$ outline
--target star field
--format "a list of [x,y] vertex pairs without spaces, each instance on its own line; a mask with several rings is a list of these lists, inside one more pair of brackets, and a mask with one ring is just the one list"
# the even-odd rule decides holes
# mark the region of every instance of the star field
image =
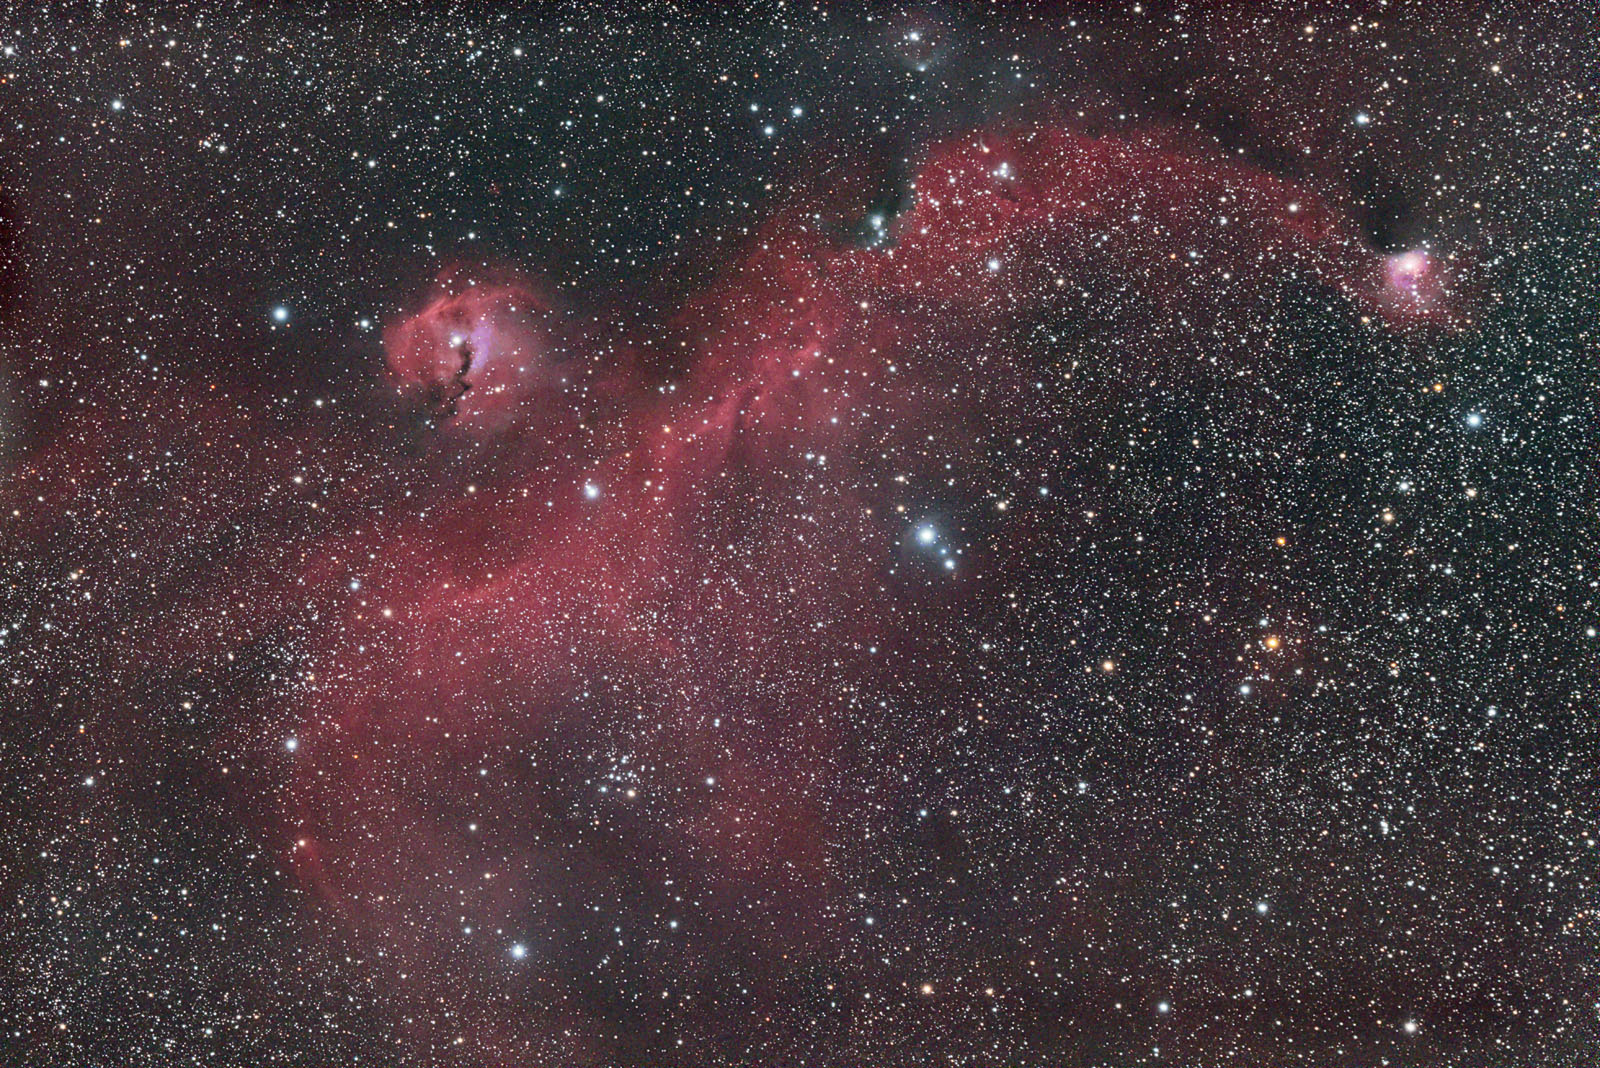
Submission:
[[802,4],[40,4],[0,23],[0,32],[0,659],[0,1065],[768,1066],[1585,1068],[1600,1061],[1600,584],[1597,525],[1597,43],[1577,6],[1462,2],[806,5]]

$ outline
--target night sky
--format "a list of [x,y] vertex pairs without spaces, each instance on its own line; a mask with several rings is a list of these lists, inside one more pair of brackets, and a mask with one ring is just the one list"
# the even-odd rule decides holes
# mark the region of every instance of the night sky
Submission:
[[1591,1068],[1600,1062],[1600,326],[1600,43],[1587,3],[576,4],[155,4],[13,4],[0,23],[0,1065],[979,1068]]

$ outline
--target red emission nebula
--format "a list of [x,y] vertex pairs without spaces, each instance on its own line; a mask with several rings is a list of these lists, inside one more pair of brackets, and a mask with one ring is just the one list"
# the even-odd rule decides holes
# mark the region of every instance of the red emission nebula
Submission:
[[[428,976],[428,961],[464,952],[438,921],[470,913],[483,928],[556,931],[575,886],[633,880],[664,912],[685,898],[716,898],[749,925],[687,937],[733,940],[755,958],[825,955],[830,876],[850,852],[872,850],[857,826],[872,795],[875,757],[835,714],[893,645],[929,672],[971,671],[946,649],[921,648],[886,567],[910,517],[814,475],[848,467],[862,485],[882,454],[914,455],[930,432],[964,441],[979,464],[987,412],[1021,413],[1042,369],[1012,355],[1020,338],[1055,316],[1100,318],[1108,359],[1142,359],[1156,347],[1117,344],[1129,331],[1161,335],[1167,362],[1140,373],[1180,379],[1247,368],[1264,303],[1290,282],[1319,284],[1350,303],[1349,313],[1403,328],[1458,316],[1445,291],[1411,286],[1321,198],[1247,166],[1207,161],[1152,141],[1092,137],[1041,128],[976,131],[933,148],[914,180],[915,202],[868,245],[830,234],[828,195],[803,196],[750,240],[742,259],[655,329],[684,344],[670,389],[631,368],[646,364],[621,350],[585,353],[531,282],[450,276],[416,313],[384,331],[384,353],[401,398],[431,410],[443,434],[515,439],[521,454],[442,497],[412,500],[318,551],[298,584],[319,589],[353,574],[343,608],[321,619],[307,658],[293,775],[277,807],[290,864],[353,925]],[[670,809],[670,836],[639,822],[614,839],[589,842],[561,768],[500,766],[536,739],[548,750],[605,733],[631,740],[651,765],[585,769],[618,802]],[[970,575],[1002,576],[1032,565],[979,540],[961,553],[947,597]],[[503,948],[485,940],[475,1004],[500,984]],[[1107,189],[1132,203],[1141,223],[1108,239]],[[1132,310],[1095,305],[1109,269],[1136,297]],[[650,857],[696,873],[688,885],[649,886]],[[954,349],[978,350],[988,373],[976,381],[952,370]],[[819,799],[816,784],[845,778],[867,788],[858,795]],[[604,1043],[571,1017],[560,1018],[575,1050]],[[901,669],[879,687],[913,696],[918,680]],[[526,950],[559,962],[569,948],[533,937]],[[881,474],[938,481],[931,469]],[[501,821],[471,820],[475,812],[515,813]],[[479,1027],[496,1028],[492,998]]]
[[1593,1068],[1600,1063],[1600,686],[1595,364],[1599,273],[1594,2],[1111,2],[183,4],[11,4],[1,44],[0,388],[0,1068]]
[[[1178,134],[1091,137],[1055,125],[975,129],[926,149],[902,209],[865,217],[849,181],[821,180],[791,196],[705,286],[645,324],[608,326],[608,309],[549,291],[516,265],[452,269],[381,332],[386,381],[376,402],[423,427],[410,474],[329,428],[315,458],[265,425],[211,401],[195,406],[187,432],[208,445],[186,475],[199,488],[242,468],[258,481],[294,462],[340,487],[288,527],[196,585],[129,593],[122,653],[203,675],[288,633],[295,660],[245,692],[219,734],[219,752],[289,721],[294,755],[282,771],[234,774],[230,805],[268,834],[326,922],[392,963],[396,996],[422,1007],[449,1000],[459,1030],[493,1063],[601,1063],[616,1049],[612,1017],[581,992],[588,951],[568,936],[575,902],[605,893],[674,926],[676,942],[642,950],[645,970],[693,989],[731,968],[769,1005],[783,1000],[773,978],[799,970],[846,976],[871,964],[836,952],[838,873],[875,864],[870,820],[904,789],[889,747],[924,744],[864,726],[893,705],[934,739],[961,729],[930,694],[956,680],[981,690],[987,673],[977,648],[925,623],[989,589],[978,618],[1004,632],[1007,591],[1047,567],[1050,531],[1025,499],[988,498],[954,486],[950,466],[983,470],[992,437],[1049,434],[1117,401],[1111,381],[1039,355],[1057,334],[1118,369],[1114,382],[1178,383],[1249,374],[1287,291],[1308,289],[1353,324],[1401,333],[1467,323],[1441,255],[1392,261],[1325,197],[1247,164],[1187,150]],[[195,492],[191,524],[248,524],[265,503]],[[163,528],[145,546],[155,574],[198,569],[191,544]],[[536,965],[533,994],[506,1010],[507,945]],[[29,495],[57,468],[48,442],[25,467]],[[148,431],[108,425],[104,448],[111,457]],[[726,919],[716,928],[677,923],[707,901]],[[961,539],[933,523],[970,513]],[[924,520],[933,563],[913,549]],[[1075,464],[1069,431],[1055,462]],[[90,492],[61,481],[59,500]]]

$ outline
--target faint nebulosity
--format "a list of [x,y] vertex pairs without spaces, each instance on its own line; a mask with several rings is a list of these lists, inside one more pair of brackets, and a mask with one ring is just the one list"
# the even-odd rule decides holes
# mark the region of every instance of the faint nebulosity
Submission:
[[0,28],[0,680],[7,726],[0,744],[0,1065],[490,1066],[1584,1068],[1600,1062],[1600,508],[1598,42],[1584,5],[1527,3],[365,4],[129,3],[17,6]]

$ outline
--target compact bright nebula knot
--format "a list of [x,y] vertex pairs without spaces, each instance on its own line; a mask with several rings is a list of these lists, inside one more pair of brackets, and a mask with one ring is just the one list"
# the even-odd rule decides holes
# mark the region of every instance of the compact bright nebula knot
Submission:
[[416,313],[392,325],[383,335],[389,370],[404,392],[416,396],[440,418],[480,426],[508,422],[516,408],[540,391],[556,387],[551,365],[553,347],[549,306],[529,287],[521,283],[470,284],[437,297]]
[[1420,299],[1426,298],[1433,275],[1433,265],[1430,257],[1426,251],[1418,249],[1390,256],[1387,261],[1387,274],[1390,285],[1399,292]]

